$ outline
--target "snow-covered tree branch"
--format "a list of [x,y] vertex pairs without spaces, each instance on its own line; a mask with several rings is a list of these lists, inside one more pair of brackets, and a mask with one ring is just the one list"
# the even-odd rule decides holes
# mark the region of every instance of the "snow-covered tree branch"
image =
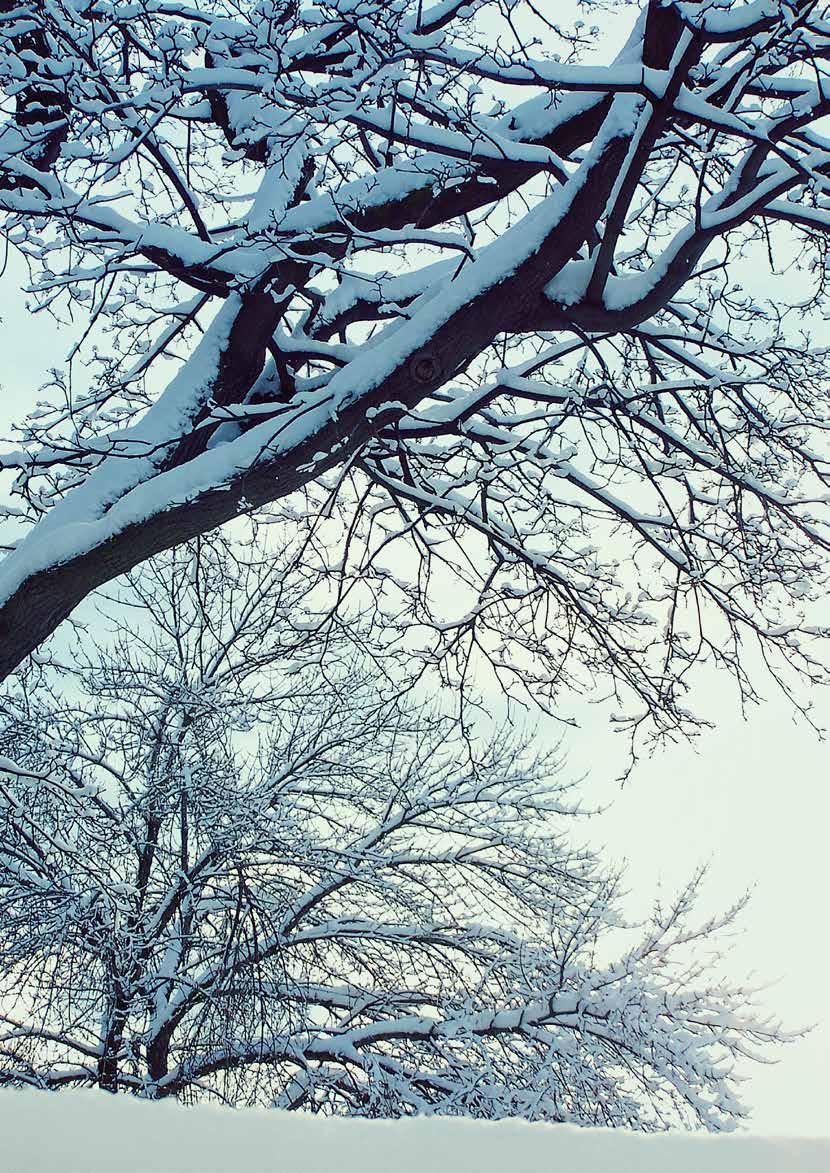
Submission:
[[[691,664],[708,655],[731,670],[751,697],[741,645],[755,639],[774,673],[784,663],[821,679],[808,608],[827,553],[827,353],[803,332],[825,304],[830,146],[826,137],[828,6],[816,0],[595,5],[599,30],[526,0],[327,0],[195,0],[43,0],[36,4],[1,2],[0,69],[5,112],[0,137],[0,202],[9,246],[28,263],[30,296],[75,328],[73,353],[0,461],[13,479],[17,531],[0,572],[0,671],[9,672],[93,589],[148,558],[253,508],[321,484],[344,503],[344,525],[363,553],[402,534],[422,561],[412,580],[422,620],[430,611],[429,572],[456,577],[473,601],[453,634],[458,655],[486,644],[502,676],[535,656],[539,696],[561,679],[608,674],[629,715],[675,725],[686,720],[682,683]],[[752,291],[758,271],[774,286]]]
[[35,664],[5,690],[0,750],[0,1082],[55,1089],[88,1084],[154,1097],[205,1098],[365,1115],[431,1113],[513,1116],[659,1130],[679,1122],[718,1130],[742,1117],[734,1083],[742,1062],[787,1037],[754,1010],[752,992],[717,982],[717,943],[739,909],[699,924],[693,909],[697,881],[636,929],[620,919],[620,876],[567,837],[579,804],[556,761],[534,756],[506,730],[486,743],[373,667],[364,629],[347,627],[309,635],[298,617],[304,587],[272,555],[240,562],[228,546],[204,539],[147,565],[123,595],[113,636],[81,665]]

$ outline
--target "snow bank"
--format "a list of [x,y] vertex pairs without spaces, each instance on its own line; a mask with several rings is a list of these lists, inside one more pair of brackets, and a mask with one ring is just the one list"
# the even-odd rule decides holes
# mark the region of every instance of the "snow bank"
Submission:
[[4,1090],[0,1094],[0,1168],[3,1173],[378,1173],[540,1173],[566,1170],[573,1173],[829,1173],[830,1139],[769,1139],[751,1136],[663,1135],[658,1136],[507,1121],[496,1123],[430,1118],[385,1122],[331,1119],[264,1111],[241,1111],[205,1106],[187,1109],[168,1102],[152,1103],[90,1091],[53,1094]]

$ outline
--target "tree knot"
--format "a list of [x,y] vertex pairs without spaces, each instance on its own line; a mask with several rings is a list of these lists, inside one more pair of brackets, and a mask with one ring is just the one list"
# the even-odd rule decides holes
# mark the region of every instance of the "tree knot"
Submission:
[[409,366],[410,373],[416,382],[424,384],[432,383],[440,377],[442,370],[441,362],[438,356],[432,351],[423,350],[416,353],[412,356]]

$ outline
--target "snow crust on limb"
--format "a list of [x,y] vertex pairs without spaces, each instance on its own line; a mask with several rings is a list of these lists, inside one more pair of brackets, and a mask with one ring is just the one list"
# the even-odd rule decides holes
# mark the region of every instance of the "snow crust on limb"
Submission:
[[5,1173],[111,1173],[115,1160],[120,1173],[249,1173],[497,1173],[552,1173],[566,1169],[571,1173],[758,1173],[825,1173],[830,1165],[830,1139],[774,1138],[740,1135],[714,1137],[682,1134],[652,1135],[510,1121],[490,1122],[420,1118],[391,1121],[356,1121],[248,1109],[235,1111],[212,1106],[182,1107],[77,1091],[52,1096],[41,1093],[8,1091],[0,1092],[0,1128]]
[[[758,696],[745,668],[747,642],[791,694],[793,670],[812,684],[828,677],[809,606],[822,592],[829,548],[828,349],[805,333],[804,309],[820,320],[828,295],[830,141],[826,137],[830,10],[826,0],[779,0],[707,5],[650,0],[631,5],[623,46],[565,14],[554,24],[539,4],[402,0],[308,2],[115,0],[100,4],[0,2],[0,217],[35,307],[74,324],[71,367],[51,373],[5,454],[13,521],[0,577],[0,674],[11,672],[92,590],[148,558],[247,511],[322,484],[364,570],[393,541],[420,565],[409,575],[409,617],[432,621],[433,655],[459,667],[483,653],[505,686],[553,704],[558,683],[593,689],[601,675],[630,728],[691,729],[685,681],[705,658],[731,670],[744,701]],[[467,596],[450,632],[430,589],[437,562]]]
[[191,428],[199,405],[213,385],[231,330],[242,309],[239,297],[230,295],[184,369],[138,423],[126,433],[111,437],[112,452],[74,491],[56,503],[0,570],[0,597],[9,597],[35,572],[85,552],[134,523],[144,521],[166,506],[188,501],[239,472],[299,446],[325,424],[384,383],[410,355],[429,345],[437,330],[463,308],[505,280],[537,252],[557,228],[574,195],[610,143],[621,136],[626,119],[621,117],[619,126],[609,125],[607,141],[600,138],[570,183],[530,211],[521,224],[521,231],[510,231],[491,243],[455,280],[445,280],[441,296],[423,297],[419,312],[413,309],[409,320],[371,346],[354,347],[350,362],[304,403],[302,416],[288,424],[280,417],[254,426],[246,433],[167,471],[159,471],[171,443]]

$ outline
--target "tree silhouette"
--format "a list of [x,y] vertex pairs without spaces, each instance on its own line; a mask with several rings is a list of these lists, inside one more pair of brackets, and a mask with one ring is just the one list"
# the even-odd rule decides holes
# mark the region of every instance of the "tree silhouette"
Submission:
[[693,908],[697,879],[641,926],[624,926],[619,874],[569,838],[578,798],[552,756],[536,756],[509,730],[477,737],[380,671],[364,624],[309,635],[299,614],[306,584],[266,547],[255,547],[242,562],[234,545],[204,539],[145,566],[122,597],[115,632],[80,664],[32,665],[24,680],[5,689],[0,742],[0,1083],[53,1089],[89,1085],[151,1097],[205,1098],[371,1116],[434,1112],[495,1118],[509,1116],[657,1130],[679,1123],[716,1130],[730,1127],[745,1114],[735,1089],[743,1061],[788,1037],[755,1011],[752,992],[716,980],[718,930],[730,926],[739,907],[697,924]]

